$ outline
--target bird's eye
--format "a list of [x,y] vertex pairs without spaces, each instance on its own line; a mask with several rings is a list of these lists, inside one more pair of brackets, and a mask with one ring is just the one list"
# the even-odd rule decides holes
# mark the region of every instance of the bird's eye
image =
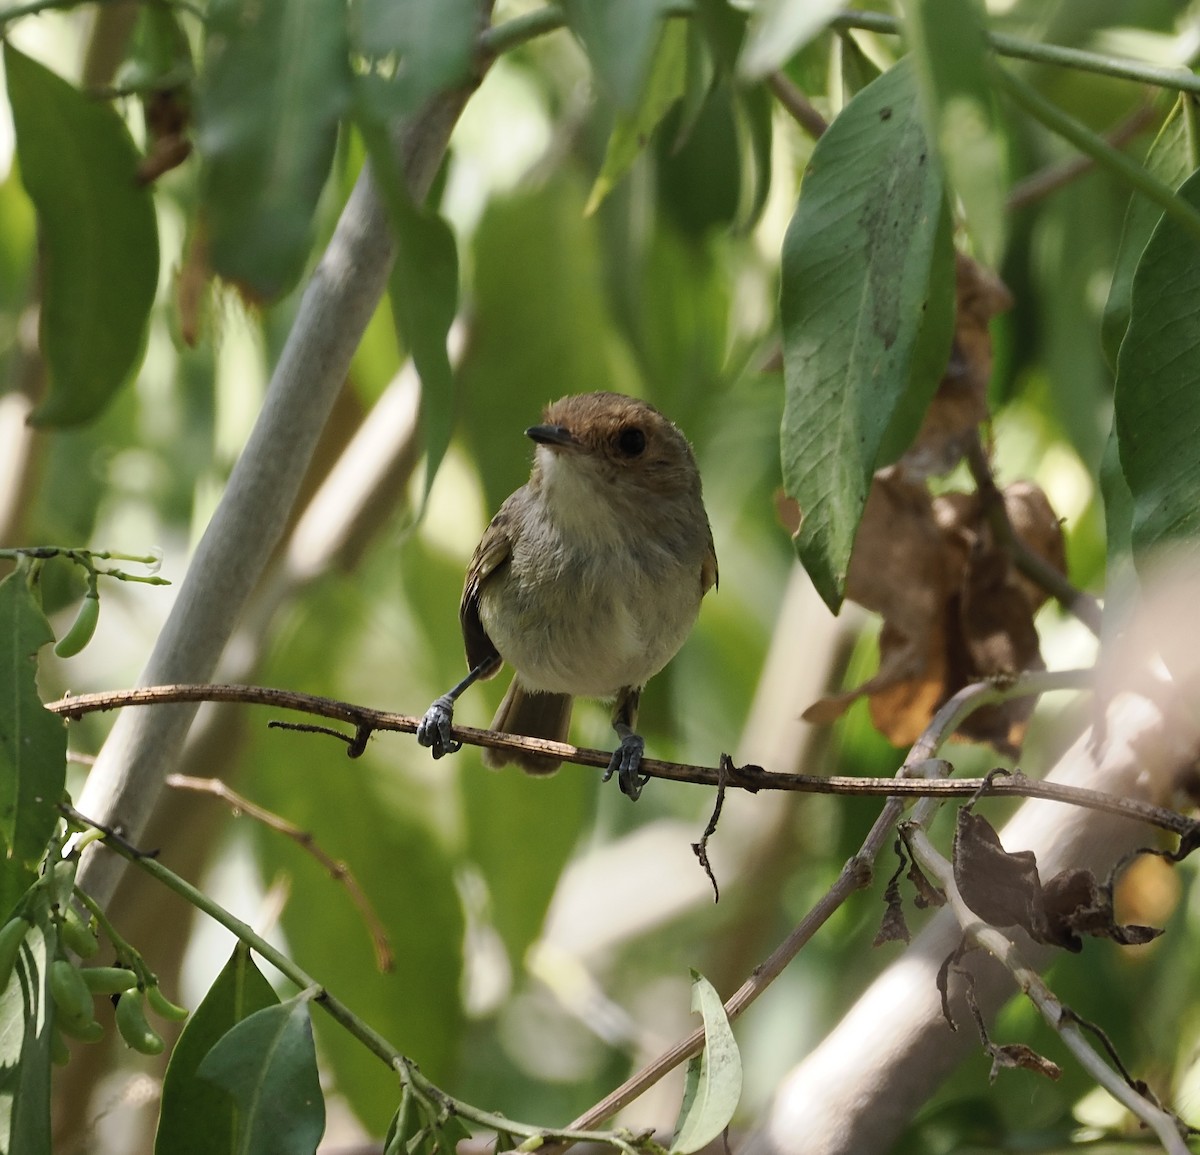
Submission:
[[636,426],[629,426],[620,431],[616,439],[616,445],[620,453],[629,458],[637,457],[644,451],[646,444],[646,438],[644,432]]

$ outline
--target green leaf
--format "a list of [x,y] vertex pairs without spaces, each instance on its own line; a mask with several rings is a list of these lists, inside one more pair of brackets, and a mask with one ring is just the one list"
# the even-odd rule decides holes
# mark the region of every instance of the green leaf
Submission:
[[277,995],[253,962],[249,948],[239,941],[222,971],[188,1021],[173,1050],[163,1084],[162,1103],[155,1142],[155,1155],[206,1155],[237,1150],[237,1112],[227,1092],[196,1075],[202,1062],[219,1040],[251,1014],[280,1003]]
[[897,447],[899,427],[915,428],[944,366],[953,327],[953,261],[947,241],[945,197],[937,166],[929,162],[929,149],[919,113],[914,72],[907,58],[855,96],[817,143],[784,244],[781,307],[784,343],[785,404],[781,443],[785,491],[801,505],[802,521],[796,539],[797,552],[826,603],[835,611],[840,605],[849,558],[873,472]]
[[669,0],[562,0],[568,25],[584,47],[601,88],[618,109],[632,114],[644,90],[658,36],[658,24],[671,5]]
[[213,0],[206,12],[205,65],[196,93],[196,146],[203,160],[201,192],[213,270],[236,285],[252,301],[271,301],[295,284],[309,256],[313,237],[313,216],[334,155],[338,121],[349,102],[350,76],[343,0],[308,0],[304,3],[270,0],[248,5],[239,0]]
[[974,0],[904,0],[902,7],[906,34],[915,58],[923,112],[931,140],[935,140],[949,183],[961,198],[967,226],[981,261],[993,267],[998,266],[1004,243],[1006,178],[1004,148],[993,91],[987,81],[988,49],[983,18]]
[[679,22],[665,23],[645,89],[636,107],[631,111],[618,113],[608,143],[601,169],[592,188],[585,210],[589,214],[596,210],[611,190],[629,169],[667,113],[684,94],[687,74],[687,50],[688,28]]
[[777,70],[819,33],[844,6],[841,0],[764,0],[756,6],[739,63],[739,71],[744,80],[759,80]]
[[5,845],[8,858],[26,866],[34,866],[41,857],[59,817],[57,807],[65,791],[66,731],[63,721],[45,709],[38,695],[36,681],[36,656],[39,649],[53,640],[53,633],[27,583],[25,575],[18,570],[0,582],[0,839]]
[[[1195,308],[1200,292],[1200,242],[1174,219],[1164,216],[1152,233],[1134,275],[1128,331],[1119,351],[1114,406],[1121,465],[1133,499],[1132,538],[1135,561],[1140,566],[1154,549],[1171,544],[1194,544],[1200,529],[1200,315]],[[1196,173],[1183,184],[1178,193],[1187,203],[1200,207],[1200,173]]]
[[735,88],[733,92],[733,107],[736,129],[742,158],[740,166],[740,192],[735,226],[741,231],[749,231],[758,221],[766,204],[771,182],[772,96],[764,85]]
[[1100,481],[1105,513],[1107,571],[1112,574],[1121,562],[1127,562],[1132,548],[1132,531],[1133,503],[1131,494],[1120,465],[1120,452],[1115,426],[1107,439],[1100,469]]
[[136,182],[138,155],[122,119],[111,106],[88,97],[5,42],[4,56],[21,178],[37,210],[41,248],[42,296],[39,322],[40,345],[48,370],[50,390],[30,419],[37,424],[67,425],[85,422],[99,413],[139,365],[158,278],[157,226],[150,191]]
[[729,1124],[740,1100],[742,1085],[742,1068],[740,1054],[719,996],[708,980],[692,969],[692,1009],[702,1014],[706,1044],[701,1054],[690,1059],[687,1070],[684,1095],[671,1152],[675,1155],[690,1155],[718,1137]]
[[56,952],[55,938],[47,917],[30,927],[19,950],[17,963],[0,995],[0,1155],[49,1155],[52,1149],[50,1116],[52,1004],[48,988],[48,967]]
[[236,1155],[313,1155],[325,1128],[324,1098],[319,1083],[310,1012],[311,992],[303,992],[290,1000],[251,1013],[221,1037],[200,1063],[196,1075],[226,1090],[238,1107]]
[[399,118],[413,112],[433,93],[466,83],[471,75],[480,18],[480,0],[352,0],[349,17],[351,46],[360,63],[355,82],[361,107],[380,125],[392,125]]
[[[1130,197],[1103,316],[1101,334],[1103,350],[1110,368],[1116,368],[1119,348],[1129,324],[1131,291],[1136,268],[1152,231],[1162,216],[1162,207],[1136,192]],[[1145,159],[1145,166],[1151,174],[1172,188],[1177,188],[1197,166],[1195,143],[1189,122],[1194,116],[1195,98],[1182,93],[1160,130]]]
[[389,297],[395,328],[402,344],[408,348],[421,381],[421,413],[426,453],[426,480],[420,515],[424,510],[432,484],[452,437],[456,398],[455,375],[446,343],[458,309],[459,277],[457,242],[450,225],[438,214],[415,204],[395,161],[387,134],[367,118],[360,124],[372,165],[387,204],[397,254],[389,277]]

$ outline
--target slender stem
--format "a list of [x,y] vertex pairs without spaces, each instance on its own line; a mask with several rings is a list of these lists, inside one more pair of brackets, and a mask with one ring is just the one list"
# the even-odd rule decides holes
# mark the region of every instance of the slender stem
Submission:
[[1200,212],[1176,195],[1170,187],[1152,175],[1148,170],[1099,136],[1044,97],[1028,83],[998,65],[989,70],[999,86],[1012,100],[1031,116],[1093,158],[1101,165],[1124,179],[1200,240]]
[[[1154,85],[1173,90],[1200,93],[1200,78],[1186,69],[1160,66],[1144,62],[1057,45],[1034,42],[999,33],[987,33],[987,41],[998,55],[1097,73],[1116,78]],[[849,11],[838,14],[829,25],[836,29],[859,29],[890,35],[900,35],[902,31],[899,21],[894,17],[881,13],[862,11]]]
[[[337,1022],[369,1050],[428,1098],[433,1099],[452,1113],[487,1129],[530,1138],[543,1136],[568,1142],[589,1141],[615,1146],[632,1155],[637,1148],[627,1133],[594,1131],[575,1128],[563,1130],[522,1123],[482,1110],[451,1096],[431,1082],[394,1046],[355,1014],[326,988],[250,927],[197,888],[150,856],[141,852],[114,832],[103,828],[72,807],[64,804],[60,810],[72,823],[100,831],[106,846],[223,926],[282,973],[301,990],[315,990],[313,999]],[[90,910],[97,912],[98,905],[81,894]]]

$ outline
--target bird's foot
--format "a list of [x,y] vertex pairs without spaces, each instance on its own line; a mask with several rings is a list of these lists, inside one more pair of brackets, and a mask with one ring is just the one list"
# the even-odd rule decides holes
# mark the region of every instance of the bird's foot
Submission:
[[420,745],[431,748],[433,757],[437,759],[447,754],[456,752],[461,749],[462,743],[452,737],[454,699],[448,695],[444,695],[434,701],[420,721],[416,734],[417,740]]
[[650,775],[640,775],[639,771],[644,750],[644,740],[640,735],[630,732],[622,736],[620,744],[613,753],[603,779],[605,782],[616,773],[621,791],[632,800],[637,800],[645,784],[649,781]]

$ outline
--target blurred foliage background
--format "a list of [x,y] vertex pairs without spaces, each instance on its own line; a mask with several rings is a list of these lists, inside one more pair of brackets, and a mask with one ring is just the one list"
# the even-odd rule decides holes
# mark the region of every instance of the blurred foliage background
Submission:
[[[783,383],[777,368],[779,253],[813,141],[781,104],[717,83],[682,134],[677,107],[594,212],[584,212],[615,117],[576,39],[558,29],[500,56],[465,109],[433,198],[455,234],[461,268],[452,439],[419,523],[424,477],[417,383],[385,299],[368,329],[306,482],[303,505],[230,649],[220,678],[293,688],[418,715],[464,672],[456,609],[464,566],[492,511],[527,475],[531,450],[520,432],[564,393],[610,388],[647,397],[685,429],[697,449],[722,575],[686,648],[645,693],[640,724],[653,756],[712,765],[722,750],[781,771],[889,775],[904,755],[876,736],[861,702],[828,733],[798,719],[822,690],[869,677],[879,627],[851,608],[835,622],[804,579],[776,510]],[[757,795],[730,799],[710,852],[722,892],[719,904],[690,850],[713,806],[709,790],[654,782],[635,806],[577,766],[545,781],[484,771],[474,748],[436,764],[408,738],[377,735],[358,762],[327,738],[267,730],[261,711],[206,707],[179,773],[219,779],[303,829],[351,870],[387,929],[397,966],[379,973],[364,922],[342,888],[292,842],[197,792],[172,790],[148,840],[165,862],[263,930],[455,1095],[516,1118],[566,1122],[690,1027],[687,967],[697,967],[727,996],[828,886],[877,813],[873,802]],[[162,574],[177,581],[249,431],[296,305],[297,289],[262,307],[205,278],[196,212],[202,168],[195,158],[160,176],[152,192],[161,250],[157,294],[140,370],[96,418],[74,428],[28,428],[46,373],[36,342],[39,273],[35,216],[14,157],[12,122],[0,108],[0,545],[53,543],[163,552]],[[1001,273],[1015,305],[993,324],[996,364],[991,394],[997,477],[1036,479],[1063,520],[1072,581],[1102,591],[1106,541],[1098,474],[1112,415],[1113,374],[1102,353],[1100,323],[1130,189],[1110,173],[1088,168],[1058,186],[1033,185],[1074,156],[1065,144],[1008,108],[1001,118],[1010,197]],[[1187,868],[1140,886],[1141,921],[1166,921],[1170,934],[1144,949],[1092,941],[1050,976],[1066,1002],[1104,1025],[1126,1062],[1197,1123],[1196,903]],[[785,1070],[819,1038],[896,948],[872,951],[881,885],[847,904],[736,1029],[747,1072],[742,1114],[754,1119]],[[1009,1072],[990,1088],[982,1052],[918,1115],[903,1150],[1051,1149],[1124,1119],[1072,1064],[1056,1085]],[[1160,0],[994,0],[987,15],[992,31],[1167,63],[1188,62],[1200,27],[1194,5]],[[60,1151],[129,1152],[149,1149],[159,1068],[114,1044],[79,1049],[55,1083]],[[194,1006],[228,955],[230,940],[140,877],[127,877],[110,913],[184,1002]],[[10,43],[69,80],[96,89],[118,82],[138,6],[117,2],[5,22]],[[133,685],[170,605],[171,589],[106,588],[97,638],[80,658],[41,666],[43,696]],[[318,1020],[318,1045],[331,1104],[329,1151],[380,1137],[395,1106],[395,1078],[339,1029]],[[1171,102],[1139,84],[1062,68],[1020,64],[1026,78],[1099,133],[1135,120],[1121,146],[1143,155]],[[785,75],[828,120],[867,73],[902,53],[895,36],[823,31],[786,64]],[[365,159],[362,138],[345,126],[316,208],[311,268]],[[1048,764],[1078,728],[1078,708],[1043,702],[1021,763],[1032,772]],[[1091,638],[1051,604],[1038,620],[1049,668],[1087,664]],[[621,1117],[632,1128],[670,1124],[680,1084],[669,1079]],[[995,1033],[1063,1057],[1028,1007],[1013,1003]],[[46,572],[46,607],[65,630],[82,590],[66,566]],[[577,708],[573,740],[602,748],[610,741],[605,708],[585,703]],[[485,726],[503,690],[503,677],[465,696],[458,720]],[[95,754],[110,722],[96,715],[70,728],[73,751]],[[140,101],[115,102],[137,142],[148,141]],[[184,10],[180,22],[203,71],[201,22]],[[991,767],[990,753],[954,748],[964,772]],[[500,2],[497,22],[528,8]]]

